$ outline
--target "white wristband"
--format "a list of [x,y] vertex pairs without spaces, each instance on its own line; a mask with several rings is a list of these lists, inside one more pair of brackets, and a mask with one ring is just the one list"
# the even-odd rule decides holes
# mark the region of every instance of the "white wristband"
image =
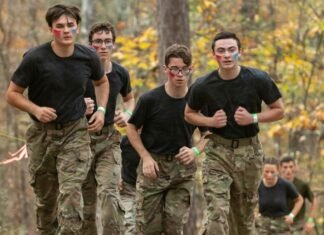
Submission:
[[252,115],[253,121],[254,124],[258,123],[258,118],[257,113],[253,113]]
[[293,220],[294,220],[295,215],[292,213],[291,212],[288,216]]
[[98,106],[97,111],[101,111],[105,114],[106,113],[106,109],[102,106]]

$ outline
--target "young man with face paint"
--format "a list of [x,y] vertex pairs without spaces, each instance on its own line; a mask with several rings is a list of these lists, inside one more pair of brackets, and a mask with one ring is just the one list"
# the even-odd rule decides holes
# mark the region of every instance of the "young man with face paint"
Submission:
[[[279,177],[279,167],[278,160],[274,158],[267,158],[264,163],[261,183],[258,189],[259,203],[259,215],[256,219],[256,229],[258,235],[292,235],[291,226],[294,222],[294,218],[299,212],[303,203],[303,199],[296,189],[293,184]],[[292,200],[292,207],[288,209],[288,200]]]
[[[288,181],[293,183],[297,190],[301,195],[304,199],[304,202],[302,206],[301,210],[298,214],[294,219],[294,223],[292,225],[293,234],[295,235],[308,234],[312,234],[314,230],[315,226],[316,206],[317,203],[313,193],[311,190],[310,185],[302,180],[295,176],[297,172],[297,166],[294,158],[289,156],[284,156],[280,161],[280,172],[281,176]],[[306,217],[306,198],[310,202],[310,206],[307,218]],[[293,203],[290,199],[288,202],[288,207],[290,210],[293,206]]]
[[[103,227],[103,235],[119,235],[122,224],[123,213],[120,211],[118,184],[120,179],[121,165],[120,134],[116,129],[114,124],[119,127],[125,127],[135,105],[134,96],[131,88],[131,84],[129,74],[127,70],[116,62],[111,61],[112,53],[115,43],[116,37],[114,28],[109,22],[95,23],[90,29],[89,38],[89,45],[94,48],[99,56],[102,64],[109,79],[110,89],[108,102],[105,108],[106,110],[104,126],[100,132],[91,133],[91,148],[94,155],[92,166],[87,179],[83,187],[85,207],[85,222],[84,229],[82,234],[87,235],[96,234],[96,198],[98,195],[98,201],[101,212],[101,223]],[[88,82],[85,97],[89,97],[95,100],[95,93],[92,83]],[[122,98],[122,102],[125,111],[117,110],[117,98],[119,93]]]
[[[136,234],[160,234],[163,232],[166,234],[183,234],[183,227],[187,220],[190,206],[194,180],[194,175],[196,170],[195,159],[203,149],[205,142],[203,138],[196,147],[192,147],[192,136],[195,126],[184,121],[185,98],[188,90],[187,83],[192,70],[192,56],[189,50],[185,45],[174,44],[166,50],[165,59],[164,70],[167,76],[167,82],[164,84],[144,94],[140,97],[127,127],[127,135],[132,145],[141,158],[138,173],[136,185]],[[138,131],[142,127],[140,135]],[[160,219],[162,216],[162,224]]]
[[[206,234],[240,234],[248,235],[252,233],[253,223],[253,212],[257,202],[257,190],[261,174],[261,168],[263,161],[263,151],[257,136],[259,130],[258,123],[275,121],[283,118],[284,108],[280,92],[268,74],[260,70],[239,65],[239,58],[241,50],[240,40],[232,32],[220,32],[215,37],[212,43],[212,52],[218,64],[219,68],[197,80],[191,87],[185,112],[185,118],[188,122],[196,125],[208,127],[212,133],[206,149],[206,157],[203,164],[204,168],[204,187],[208,208],[208,222]],[[261,101],[266,103],[269,109],[261,110]],[[208,112],[205,116],[200,111],[203,107],[207,107]]]
[[[92,158],[90,147],[90,137],[88,131],[99,131],[104,123],[104,113],[102,108],[106,106],[109,90],[108,81],[101,66],[100,61],[96,53],[84,46],[74,43],[81,19],[78,7],[62,5],[55,5],[47,10],[46,18],[53,40],[30,50],[26,53],[20,65],[13,75],[7,93],[7,101],[13,106],[26,112],[31,116],[32,122],[26,133],[27,148],[30,159],[29,170],[31,177],[31,184],[36,195],[36,209],[38,234],[48,235],[61,234],[79,234],[83,221],[83,200],[81,188],[89,170]],[[85,88],[88,80],[92,80],[96,93],[98,109],[88,122],[84,116],[86,109],[84,98]],[[28,88],[28,99],[23,94],[26,88]]]

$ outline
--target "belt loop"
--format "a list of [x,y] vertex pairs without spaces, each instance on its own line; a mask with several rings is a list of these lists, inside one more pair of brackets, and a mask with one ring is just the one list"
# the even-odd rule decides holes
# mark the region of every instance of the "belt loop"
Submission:
[[167,155],[166,158],[166,160],[170,162],[171,161],[173,160],[173,156],[171,155]]
[[231,145],[232,148],[235,149],[239,147],[239,140],[235,139],[233,139]]
[[96,137],[97,136],[101,136],[102,134],[102,130],[101,130],[97,132],[95,132]]
[[57,130],[61,130],[63,128],[63,124],[61,123],[55,123],[55,129]]

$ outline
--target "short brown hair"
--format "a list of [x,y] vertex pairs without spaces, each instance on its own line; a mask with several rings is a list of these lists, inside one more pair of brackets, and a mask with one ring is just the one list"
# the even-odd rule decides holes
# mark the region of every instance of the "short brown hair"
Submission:
[[291,156],[287,155],[287,156],[282,157],[280,161],[280,166],[284,165],[283,164],[283,163],[287,163],[292,162],[295,166],[296,163],[295,158],[294,158]]
[[113,27],[111,23],[107,22],[100,22],[92,25],[88,36],[89,44],[93,43],[92,42],[93,33],[94,34],[99,32],[103,32],[103,31],[107,33],[111,32],[113,39],[113,43],[115,43],[116,36],[114,27]]
[[189,48],[187,46],[179,44],[174,44],[172,45],[166,49],[164,61],[166,66],[169,64],[171,58],[182,58],[184,63],[188,66],[190,66],[192,62],[192,55]]
[[78,7],[74,6],[70,6],[61,4],[57,4],[49,8],[46,14],[45,18],[49,27],[52,27],[52,23],[63,15],[66,15],[71,17],[75,19],[78,25],[81,21],[80,10]]
[[231,32],[223,31],[224,32],[220,32],[217,34],[216,35],[213,40],[212,43],[211,47],[213,52],[214,52],[215,46],[215,44],[217,40],[226,39],[232,39],[236,40],[239,51],[241,48],[241,43],[239,38],[237,37],[235,33]]
[[276,165],[278,167],[279,166],[279,162],[278,159],[277,159],[273,157],[269,157],[265,158],[264,162],[264,166],[265,164]]

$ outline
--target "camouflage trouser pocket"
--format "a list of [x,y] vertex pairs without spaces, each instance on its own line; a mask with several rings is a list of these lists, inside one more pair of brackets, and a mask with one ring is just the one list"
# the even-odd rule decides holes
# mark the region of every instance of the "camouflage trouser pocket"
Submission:
[[[26,140],[27,150],[29,158],[29,163],[28,168],[31,179],[30,178],[30,183],[34,188],[35,182],[35,178],[37,171],[41,168],[44,161],[46,151],[46,147],[47,145],[45,140],[46,138],[46,133],[41,129],[32,124],[27,130],[26,135]],[[54,170],[55,168],[55,162],[54,164]]]
[[188,165],[184,165],[177,161],[179,165],[180,172],[180,176],[183,178],[193,177],[197,169],[196,163],[194,161],[190,164]]
[[111,141],[111,148],[113,152],[113,156],[116,164],[119,165],[121,165],[121,151],[120,149],[121,135],[117,130],[113,130],[113,131],[110,137],[109,136],[109,141]]
[[256,223],[256,228],[259,234],[283,234],[281,235],[291,234],[291,230],[290,226],[285,223],[283,217],[273,218],[266,217],[262,216],[261,216],[257,218]]

